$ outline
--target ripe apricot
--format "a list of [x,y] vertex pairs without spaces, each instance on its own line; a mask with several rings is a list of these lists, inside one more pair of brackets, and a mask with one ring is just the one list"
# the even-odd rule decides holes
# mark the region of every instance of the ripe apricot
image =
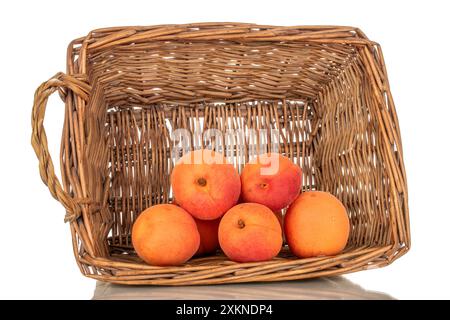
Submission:
[[159,266],[176,265],[182,264],[188,260],[195,254],[199,247],[200,241],[200,236],[195,222],[192,216],[183,209],[177,206],[170,204],[159,204],[151,207],[145,210],[139,215],[134,224],[132,230],[132,241],[135,251],[141,259],[150,264]]
[[263,205],[255,203],[241,203],[232,208],[223,216],[219,226],[219,240],[220,246],[227,257],[234,261],[241,262],[262,261],[269,260],[276,256],[281,249],[282,243],[282,232],[279,221],[275,215],[270,209]]
[[171,175],[171,182],[172,188],[177,204],[183,208],[196,218],[203,220],[213,220],[222,216],[225,212],[236,204],[239,198],[241,186],[239,174],[233,166],[227,163],[225,158],[222,154],[206,149],[193,151],[187,154],[181,158],[174,168]]
[[311,191],[307,192],[303,192],[289,207],[285,216],[284,225],[286,239],[290,249],[296,256],[304,258],[325,255],[335,255],[342,251],[345,247],[348,240],[350,229],[349,219],[344,205],[335,197],[329,193],[318,191]]
[[241,174],[242,194],[242,201],[247,202],[259,203],[268,207],[273,211],[278,211],[289,205],[298,195],[301,189],[301,183],[302,173],[301,169],[286,157],[276,153],[264,154],[257,157],[257,159],[246,164]]
[[220,218],[213,220],[203,220],[195,219],[200,236],[200,245],[196,254],[196,256],[199,256],[214,253],[219,247],[218,235],[218,231],[220,220]]

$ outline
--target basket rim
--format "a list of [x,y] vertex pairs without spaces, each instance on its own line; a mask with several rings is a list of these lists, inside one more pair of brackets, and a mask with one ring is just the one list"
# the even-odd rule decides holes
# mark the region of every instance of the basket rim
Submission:
[[201,22],[199,23],[171,24],[140,26],[103,27],[91,30],[87,35],[74,39],[68,46],[78,48],[83,45],[83,50],[96,52],[114,45],[136,43],[143,41],[202,41],[227,40],[244,42],[259,41],[269,42],[274,41],[298,41],[316,43],[337,43],[357,45],[378,45],[369,39],[359,27],[336,25],[284,25],[284,26],[237,22]]

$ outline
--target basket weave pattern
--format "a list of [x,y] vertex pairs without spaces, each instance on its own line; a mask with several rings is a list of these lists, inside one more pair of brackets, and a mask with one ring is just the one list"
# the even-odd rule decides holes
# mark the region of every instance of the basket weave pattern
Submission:
[[[180,285],[289,280],[341,274],[387,265],[408,251],[410,243],[407,190],[399,127],[380,45],[369,40],[358,28],[329,26],[281,27],[233,23],[201,23],[201,24],[106,28],[92,31],[85,37],[74,40],[68,47],[67,74],[58,73],[36,90],[32,116],[32,144],[39,159],[41,177],[53,196],[64,206],[71,229],[75,258],[83,275],[99,280],[127,284]],[[324,190],[336,195],[346,206],[351,221],[351,233],[347,249],[337,256],[299,259],[285,249],[272,261],[253,263],[234,263],[221,254],[191,260],[183,266],[161,267],[146,265],[136,256],[130,241],[131,227],[138,214],[153,204],[171,201],[170,174],[174,164],[172,132],[180,127],[192,133],[192,149],[207,146],[203,138],[196,139],[193,133],[214,129],[224,133],[228,130],[256,131],[277,129],[280,134],[279,151],[303,168],[303,190]],[[48,149],[43,122],[48,97],[57,90],[65,103],[65,115],[60,154],[62,182],[56,177]],[[230,149],[224,139],[212,140],[210,146],[227,154],[228,160],[240,170],[254,152],[263,152],[254,141],[244,140],[241,149]],[[267,149],[275,142],[268,140]]]

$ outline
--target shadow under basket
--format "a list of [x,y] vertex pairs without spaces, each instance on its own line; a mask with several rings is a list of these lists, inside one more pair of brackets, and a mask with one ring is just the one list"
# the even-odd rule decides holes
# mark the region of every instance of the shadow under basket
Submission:
[[[66,208],[66,221],[70,222],[75,257],[81,271],[85,276],[104,281],[125,284],[182,285],[291,280],[336,275],[387,265],[407,252],[410,245],[407,188],[399,127],[380,45],[369,40],[358,28],[328,26],[282,27],[235,23],[200,23],[198,24],[105,28],[92,31],[85,37],[74,40],[68,47],[67,74],[59,73],[41,85],[36,91],[32,115],[32,144],[38,157],[41,177],[53,196]],[[131,228],[138,214],[150,205],[171,202],[170,174],[180,146],[175,133],[187,128],[190,149],[211,148],[224,153],[239,171],[255,153],[278,150],[303,169],[303,190],[324,190],[336,195],[346,207],[352,225],[347,249],[337,256],[302,259],[293,256],[286,245],[277,258],[270,261],[253,263],[234,263],[219,252],[213,256],[192,259],[182,266],[162,267],[146,265],[136,255],[130,241]],[[57,90],[65,103],[65,115],[60,154],[61,182],[57,179],[49,152],[43,122],[48,97]],[[243,133],[238,143],[231,143],[227,135],[232,130]]]

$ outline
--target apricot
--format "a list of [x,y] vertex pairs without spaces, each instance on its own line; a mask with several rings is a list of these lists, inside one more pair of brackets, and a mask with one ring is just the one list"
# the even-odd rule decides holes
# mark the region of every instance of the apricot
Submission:
[[294,201],[301,189],[302,170],[286,157],[276,153],[264,154],[257,157],[257,159],[246,164],[241,174],[242,194],[242,198],[244,202],[251,202],[263,204],[275,212],[284,208]]
[[335,197],[329,193],[318,191],[310,191],[308,192],[303,192],[291,205],[288,209],[284,221],[284,228],[286,239],[290,249],[296,256],[304,258],[326,255],[334,255],[340,253],[345,247],[348,240],[350,229],[349,219],[344,205]]
[[132,230],[132,243],[136,252],[140,258],[149,264],[158,266],[179,265],[184,263],[188,260],[195,254],[199,247],[200,241],[200,236],[195,221],[192,216],[183,209],[177,206],[170,204],[159,204],[151,207],[145,210],[139,215],[134,224]]
[[277,255],[281,249],[282,243],[282,231],[278,220],[274,214],[270,209],[263,205],[255,203],[243,203],[235,206],[228,211],[222,218],[220,223],[218,232],[220,247],[228,258],[234,261],[241,262],[263,261],[271,259]]
[[197,226],[198,231],[200,235],[200,245],[195,255],[198,256],[214,253],[219,248],[218,231],[219,225],[221,218],[213,220],[203,220],[195,219]]
[[171,175],[171,183],[174,196],[178,205],[182,207],[197,219],[206,220],[213,220],[219,218],[228,210],[236,204],[240,195],[241,184],[239,174],[232,165],[227,163],[225,157],[221,154],[207,149],[203,149],[188,153],[180,159],[174,168]]
[[[218,230],[220,219],[210,220],[202,220],[194,218],[197,226],[198,231],[200,235],[200,244],[195,256],[200,256],[210,254],[215,252],[219,248],[218,235]],[[173,198],[171,203],[178,206],[175,198]]]

